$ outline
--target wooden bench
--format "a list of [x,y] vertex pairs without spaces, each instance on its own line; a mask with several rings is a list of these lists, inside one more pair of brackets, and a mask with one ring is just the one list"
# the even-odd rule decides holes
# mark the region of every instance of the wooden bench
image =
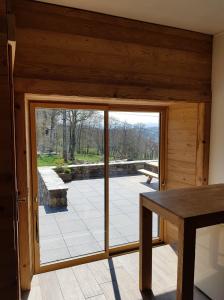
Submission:
[[145,169],[140,169],[137,171],[144,175],[148,177],[147,182],[149,185],[151,182],[152,178],[154,178],[158,179],[158,174],[155,173],[147,170]]

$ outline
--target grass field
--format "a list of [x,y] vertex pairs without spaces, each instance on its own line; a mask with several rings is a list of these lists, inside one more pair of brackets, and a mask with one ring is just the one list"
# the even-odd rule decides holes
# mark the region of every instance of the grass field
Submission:
[[[64,161],[62,157],[57,155],[39,155],[37,161],[38,166],[55,166],[60,165],[64,163]],[[103,161],[103,157],[96,154],[91,154],[85,155],[87,154],[76,154],[75,156],[76,164],[79,163],[96,163],[101,162]],[[69,161],[65,164],[71,164],[75,162]]]

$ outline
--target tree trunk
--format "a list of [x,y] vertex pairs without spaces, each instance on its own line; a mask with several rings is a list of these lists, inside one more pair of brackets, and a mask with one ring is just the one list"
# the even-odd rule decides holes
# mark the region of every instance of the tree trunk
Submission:
[[53,110],[51,113],[50,122],[50,146],[49,150],[50,154],[52,152],[54,152],[55,144],[55,127],[56,115],[57,111]]
[[63,110],[63,156],[64,162],[67,162],[68,161],[67,148],[67,126],[66,121],[67,115],[66,110]]
[[70,160],[73,161],[75,160],[75,154],[74,156],[75,151],[76,141],[76,135],[77,119],[77,113],[78,112],[74,111],[72,112],[72,116],[70,124],[70,149],[69,147]]

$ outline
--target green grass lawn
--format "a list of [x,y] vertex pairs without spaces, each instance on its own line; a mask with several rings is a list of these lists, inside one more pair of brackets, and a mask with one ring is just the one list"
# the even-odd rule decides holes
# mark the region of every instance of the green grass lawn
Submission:
[[[38,156],[37,162],[38,166],[55,166],[63,164],[64,162],[63,158],[61,156],[53,155],[40,155],[42,156]],[[76,154],[75,157],[76,161],[80,161],[81,164],[82,163],[98,163],[103,161],[103,157],[96,154]],[[65,164],[72,164],[72,161],[69,161]],[[79,162],[75,162],[78,163],[80,163]]]
[[103,162],[103,157],[99,155],[95,154],[87,154],[89,155],[83,154],[76,154],[75,156],[77,160],[84,161],[90,163],[94,163]]
[[63,159],[59,156],[53,155],[40,155],[42,156],[38,156],[37,161],[37,165],[40,166],[55,166],[61,163],[63,163]]

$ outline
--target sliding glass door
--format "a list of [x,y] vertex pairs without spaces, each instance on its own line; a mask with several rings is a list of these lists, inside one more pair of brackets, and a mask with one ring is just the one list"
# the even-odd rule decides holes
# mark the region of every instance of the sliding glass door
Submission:
[[[132,112],[114,112],[109,112],[109,151],[110,155],[109,174],[109,205],[110,225],[109,230],[110,238],[109,243],[110,247],[118,246],[139,241],[139,193],[159,190],[159,163],[160,117],[160,113]],[[158,216],[153,214],[153,237],[158,237]]]
[[47,264],[73,258],[77,258],[100,252],[105,252],[105,172],[104,137],[105,133],[104,126],[104,112],[99,110],[52,108],[37,108],[35,110],[36,152],[36,172],[38,183],[37,187],[38,203],[36,214],[37,220],[36,228],[38,228],[37,237],[39,245],[39,255],[40,265]]
[[[95,259],[106,258],[115,250],[126,249],[128,245],[138,247],[139,235],[139,193],[159,190],[160,185],[161,137],[161,112],[116,111],[102,106],[98,107],[83,105],[78,106],[69,104],[38,103],[34,102],[30,106],[33,194],[33,206],[35,265],[37,271],[53,269],[59,264],[64,266],[67,261],[85,262]],[[159,229],[159,220],[157,215],[153,215],[153,237],[158,238],[160,234]]]

